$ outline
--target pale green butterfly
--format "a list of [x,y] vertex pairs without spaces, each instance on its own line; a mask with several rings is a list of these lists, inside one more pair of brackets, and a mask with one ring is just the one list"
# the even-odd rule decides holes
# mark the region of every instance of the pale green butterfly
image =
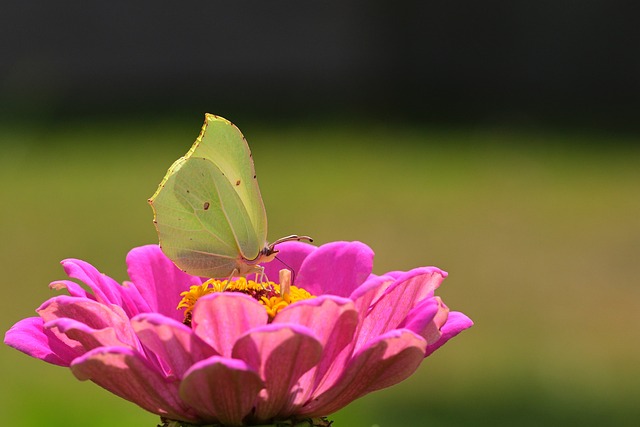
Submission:
[[276,245],[285,241],[298,240],[313,240],[308,237],[293,235],[279,239],[269,245],[267,241],[267,218],[256,177],[250,150],[244,137],[238,128],[226,119],[207,113],[200,134],[189,151],[172,165],[149,202],[154,212],[154,221],[158,234],[162,251],[182,270],[192,275],[214,278],[222,278],[252,274],[262,274],[263,268],[259,264],[273,260],[277,254]]

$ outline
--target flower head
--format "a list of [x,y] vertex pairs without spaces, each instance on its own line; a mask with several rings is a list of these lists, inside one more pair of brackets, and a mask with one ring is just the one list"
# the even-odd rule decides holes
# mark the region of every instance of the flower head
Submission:
[[[257,283],[241,279],[230,283],[191,276],[177,269],[155,244],[134,249],[126,256],[130,281],[121,285],[83,261],[71,259],[61,262],[68,276],[87,284],[89,291],[69,279],[51,283],[52,289],[66,289],[69,295],[60,295],[47,300],[37,311],[39,316],[18,321],[6,334],[5,343],[29,355],[57,365],[69,367],[78,379],[89,380],[163,418],[197,424],[252,425],[290,419],[303,419],[329,415],[367,393],[398,383],[412,374],[425,357],[473,323],[463,313],[451,312],[434,292],[447,274],[432,266],[404,272],[392,272],[379,276],[372,274],[373,251],[360,242],[335,242],[318,247],[293,241],[280,245],[278,257],[296,272],[295,286],[286,283]],[[277,261],[264,266],[268,278],[278,277]]]
[[[185,308],[185,318],[184,323],[190,326],[193,308],[200,297],[217,292],[234,292],[246,294],[252,297],[264,306],[269,317],[269,321],[273,320],[277,313],[290,304],[297,301],[315,297],[303,289],[290,285],[290,274],[284,274],[288,279],[283,280],[283,274],[280,274],[281,278],[281,285],[270,281],[264,282],[258,282],[241,277],[233,280],[227,280],[211,279],[206,281],[200,285],[192,285],[189,290],[181,293],[182,299],[178,305],[178,309]],[[286,272],[291,273],[287,270],[281,270],[281,273]]]

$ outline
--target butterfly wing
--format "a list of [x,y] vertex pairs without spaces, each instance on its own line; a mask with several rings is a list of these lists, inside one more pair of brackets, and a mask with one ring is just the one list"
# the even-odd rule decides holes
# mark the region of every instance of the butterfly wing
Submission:
[[151,201],[155,214],[155,221],[163,251],[177,266],[193,275],[208,277],[223,277],[231,275],[235,269],[242,275],[254,271],[254,266],[243,263],[243,258],[252,259],[257,257],[262,247],[245,206],[242,200],[224,174],[218,167],[207,159],[192,156],[186,159],[182,158],[176,162],[161,185],[161,189],[155,194]]
[[266,244],[267,228],[266,213],[258,185],[250,150],[244,137],[237,127],[223,117],[207,114],[200,134],[187,154],[172,165],[149,202],[154,210],[154,219],[163,251],[179,267],[191,274],[209,277],[226,277],[236,269],[240,275],[256,271],[255,265],[244,261],[257,259]]
[[207,159],[216,165],[226,178],[240,198],[246,210],[261,246],[267,246],[267,217],[257,180],[251,152],[245,138],[239,129],[229,121],[221,117],[206,113],[204,123],[200,134],[196,141],[185,157],[199,157]]

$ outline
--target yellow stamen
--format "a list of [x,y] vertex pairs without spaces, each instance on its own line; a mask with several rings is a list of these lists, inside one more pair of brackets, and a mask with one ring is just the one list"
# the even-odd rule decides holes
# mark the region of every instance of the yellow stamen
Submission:
[[190,326],[191,320],[191,313],[195,304],[200,297],[216,292],[239,292],[244,293],[252,297],[265,306],[269,317],[269,322],[275,317],[278,312],[294,302],[315,297],[303,288],[299,288],[291,285],[291,272],[287,270],[280,270],[281,285],[273,282],[265,282],[259,283],[242,277],[232,281],[211,279],[200,285],[191,286],[189,290],[181,293],[182,299],[176,309],[185,309],[184,315],[185,317],[184,323]]

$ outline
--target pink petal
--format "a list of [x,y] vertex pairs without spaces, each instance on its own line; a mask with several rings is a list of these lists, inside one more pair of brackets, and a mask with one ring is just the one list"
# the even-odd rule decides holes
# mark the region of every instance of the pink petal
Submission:
[[283,411],[296,397],[299,391],[296,383],[301,376],[320,361],[322,353],[322,345],[309,329],[298,325],[280,324],[272,324],[252,330],[237,341],[233,351],[233,358],[245,361],[249,367],[258,373],[265,383],[266,398],[257,402],[255,414],[255,421],[265,421],[277,416],[284,417],[292,415]]
[[[123,344],[134,347],[138,347],[138,340],[130,326],[129,319],[120,307],[113,305],[109,307],[96,301],[63,295],[47,300],[37,311],[45,322],[45,327],[50,322],[63,318],[77,321],[73,325],[68,322],[64,324],[75,331],[84,332],[106,330],[112,331],[101,334],[100,338],[110,340],[102,345],[116,345]],[[77,329],[76,324],[86,324],[86,328]],[[59,322],[56,326],[60,326]]]
[[194,307],[192,321],[192,331],[201,338],[221,355],[225,357],[230,357],[236,341],[248,331],[259,326],[267,325],[268,316],[265,307],[249,296],[239,293],[223,292],[225,293],[214,293],[200,298]]
[[354,301],[362,297],[364,294],[369,293],[369,291],[373,286],[377,289],[376,293],[372,295],[370,302],[374,302],[378,300],[397,279],[386,274],[381,276],[371,274],[365,281],[361,286],[354,290],[350,296],[350,299],[354,300]]
[[446,276],[446,273],[434,267],[424,267],[415,269],[401,275],[372,306],[365,318],[358,336],[356,350],[374,338],[398,327],[417,304],[432,294]]
[[[57,337],[64,342],[69,344],[75,341],[81,345],[82,353],[99,347],[110,346],[114,346],[131,345],[128,343],[124,343],[117,338],[114,328],[110,327],[106,327],[102,329],[93,329],[82,323],[71,319],[62,318],[50,321],[44,324],[45,328],[56,334]],[[62,336],[66,337],[69,340],[64,340]],[[133,348],[139,348],[134,345]]]
[[49,288],[53,290],[61,290],[66,289],[70,296],[91,299],[95,300],[95,296],[92,294],[87,292],[83,287],[76,283],[72,281],[68,280],[61,280],[50,283]]
[[166,381],[159,372],[151,368],[140,355],[128,348],[109,347],[96,349],[75,360],[71,365],[72,372],[80,380],[91,380],[100,386],[117,395],[136,404],[150,412],[176,420],[193,421],[198,421],[197,416],[187,406],[183,404],[178,396],[179,381]]
[[132,249],[128,254],[126,259],[129,277],[151,309],[151,310],[172,318],[178,321],[182,321],[182,313],[176,309],[181,299],[180,293],[189,289],[191,285],[198,285],[202,283],[200,278],[188,275],[177,267],[163,254],[158,245],[148,245]]
[[300,268],[300,272],[296,280],[298,285],[315,295],[330,294],[347,297],[368,278],[372,270],[374,253],[368,246],[360,242],[333,242],[321,246],[306,257]]
[[[355,308],[358,313],[359,322],[353,337],[358,337],[363,325],[363,321],[369,312],[372,302],[377,300],[380,296],[389,286],[393,280],[387,276],[377,276],[371,275],[366,281],[351,294],[351,299],[353,299]],[[325,374],[322,384],[318,384],[318,388],[315,392],[320,392],[333,385],[333,384],[342,373],[343,367],[351,357],[357,342],[354,338],[351,343],[339,354]]]
[[435,342],[440,338],[440,328],[446,321],[449,309],[444,305],[439,297],[425,299],[410,312],[404,322],[399,327],[408,329],[425,338],[428,344]]
[[300,378],[299,383],[300,388],[303,392],[298,395],[292,406],[284,408],[284,412],[294,412],[296,407],[305,402],[309,396],[325,378],[326,373],[330,370],[336,358],[345,347],[352,342],[353,336],[358,324],[358,315],[351,300],[333,296],[322,296],[317,298],[297,302],[280,311],[274,319],[272,324],[290,324],[304,326],[313,332],[323,346],[322,359],[318,365],[311,369]]
[[397,270],[393,271],[390,271],[384,274],[391,277],[395,279],[397,279],[407,273],[404,271]]
[[106,304],[113,304],[120,305],[122,301],[118,289],[120,286],[115,280],[106,275],[101,273],[94,267],[90,264],[84,261],[76,259],[66,259],[61,262],[66,274],[70,277],[84,282],[92,291],[97,301]]
[[4,340],[5,344],[18,350],[32,357],[57,365],[67,367],[77,357],[81,354],[81,350],[76,342],[73,348],[60,341],[55,335],[43,327],[43,320],[39,317],[31,317],[19,321],[6,332]]
[[208,423],[220,423],[224,425],[237,426],[242,425],[242,421],[251,411],[258,395],[264,384],[256,372],[252,371],[243,361],[213,356],[194,365],[186,374],[180,386],[180,395],[185,402],[195,409],[201,419]]
[[349,298],[355,302],[356,307],[362,318],[368,313],[369,309],[373,304],[374,302],[378,300],[395,280],[386,275],[380,276],[370,275],[368,279],[363,284],[353,291]]
[[198,362],[216,354],[214,350],[193,333],[190,328],[179,322],[156,313],[146,313],[138,316],[132,320],[132,326],[144,346],[151,351],[168,369],[166,375],[181,379],[190,367]]
[[450,312],[447,319],[446,324],[442,327],[440,331],[442,335],[438,341],[428,346],[426,350],[425,357],[429,355],[446,343],[450,339],[454,337],[461,332],[473,326],[473,321],[468,317],[462,313],[458,312]]
[[149,304],[143,297],[135,284],[129,281],[125,281],[120,287],[120,291],[122,299],[122,305],[129,318],[132,318],[141,313],[154,312]]
[[333,387],[313,399],[298,412],[300,416],[321,416],[335,412],[356,399],[368,393],[397,383],[409,377],[417,368],[423,359],[426,346],[425,340],[412,332],[407,330],[394,330],[376,339],[358,353],[344,369],[343,374]]
[[[279,271],[282,269],[289,269],[297,276],[298,273],[305,258],[318,248],[308,243],[291,241],[280,244],[275,248],[278,250],[277,259],[262,265],[268,279],[275,282],[278,282],[279,276]],[[294,285],[297,280],[297,278],[294,278]]]

